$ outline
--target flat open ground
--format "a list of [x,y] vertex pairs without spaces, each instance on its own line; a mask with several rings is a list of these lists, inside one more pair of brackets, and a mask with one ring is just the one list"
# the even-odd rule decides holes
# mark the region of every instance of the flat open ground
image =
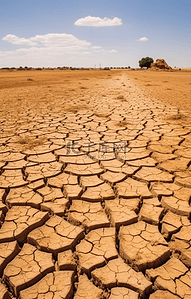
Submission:
[[102,70],[82,71],[43,70],[41,71],[0,71],[0,225],[0,298],[35,299],[71,299],[139,299],[168,299],[191,299],[191,225],[190,221],[191,207],[191,124],[189,99],[191,86],[191,72],[162,72],[118,70],[106,71]]
[[184,109],[187,111],[191,112],[191,69],[182,69],[181,71],[173,69],[175,70],[173,72],[165,71],[154,71],[148,70],[132,71],[128,72],[129,77],[142,86],[147,92],[149,94],[153,97],[171,105],[174,105],[180,109]]

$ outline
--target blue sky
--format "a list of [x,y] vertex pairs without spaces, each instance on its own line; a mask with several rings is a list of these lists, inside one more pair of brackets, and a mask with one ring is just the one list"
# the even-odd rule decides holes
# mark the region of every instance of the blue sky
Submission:
[[191,67],[191,0],[120,0],[66,0],[0,0],[0,67],[22,66],[43,67],[71,66],[98,67],[101,63],[101,66],[125,66],[138,67],[138,62],[142,57],[149,56],[155,60],[158,58],[164,58],[170,66]]

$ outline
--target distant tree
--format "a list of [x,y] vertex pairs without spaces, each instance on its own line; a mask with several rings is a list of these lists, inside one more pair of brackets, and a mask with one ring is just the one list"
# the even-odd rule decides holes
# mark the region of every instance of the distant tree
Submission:
[[146,58],[141,58],[143,59],[139,60],[139,65],[141,68],[146,67],[147,69],[150,68],[152,62],[153,63],[154,62],[153,58],[149,57],[144,57]]

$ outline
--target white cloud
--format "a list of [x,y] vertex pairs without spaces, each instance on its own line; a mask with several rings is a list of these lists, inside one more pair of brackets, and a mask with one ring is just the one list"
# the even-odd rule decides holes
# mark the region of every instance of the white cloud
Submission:
[[115,17],[112,19],[110,19],[106,17],[102,19],[100,17],[96,17],[88,16],[87,17],[79,19],[74,23],[74,25],[79,26],[83,26],[100,27],[117,26],[123,25],[122,24],[122,20],[116,17]]
[[16,45],[21,45],[38,46],[42,46],[42,44],[47,47],[69,47],[67,46],[74,47],[78,47],[79,49],[83,49],[88,47],[91,46],[91,43],[84,40],[80,40],[73,35],[72,34],[60,33],[47,33],[49,34],[41,35],[37,35],[33,37],[31,37],[27,39],[25,38],[21,38],[11,34],[9,34],[3,38],[3,41],[6,41]]
[[94,50],[101,49],[101,47],[99,46],[94,46],[92,47],[90,48],[92,49],[96,49]]
[[83,40],[80,40],[71,34],[61,33],[62,34],[56,33],[49,33],[45,35],[36,35],[35,37],[31,37],[30,40],[33,41],[39,42],[45,45],[46,46],[63,46],[76,45],[82,47],[87,47],[91,45],[91,43]]
[[[29,38],[19,37],[15,35],[9,34],[2,39],[4,42],[8,42],[13,45],[12,49],[5,51],[0,51],[0,65],[5,66],[18,66],[22,65],[39,66],[57,66],[70,64],[71,65],[75,64],[73,60],[68,57],[83,57],[87,60],[89,56],[97,51],[104,51],[101,47],[96,45],[92,46],[91,42],[84,40],[79,39],[72,34],[60,33],[49,33],[44,35],[37,35]],[[82,59],[78,60],[82,62]],[[14,47],[16,44],[17,48]]]
[[138,40],[142,42],[148,41],[148,38],[147,37],[143,37]]
[[80,53],[83,55],[87,55],[91,54],[91,53],[87,51],[85,52]]
[[118,51],[113,49],[108,52],[114,53],[117,53]]
[[97,49],[99,50],[94,50],[94,53],[102,53],[107,52],[103,49]]
[[[50,66],[50,67],[66,65],[77,66],[78,64],[83,65],[83,63],[88,63],[92,57],[100,59],[100,56],[106,55],[108,53],[115,53],[117,50],[106,50],[99,46],[93,45],[88,41],[79,39],[72,34],[60,33],[48,33],[44,35],[37,35],[29,38],[19,37],[15,35],[9,34],[5,36],[2,40],[5,42],[9,42],[12,46],[6,51],[0,51],[0,64],[3,68],[3,66],[15,67],[22,66],[45,67]],[[77,57],[75,61],[69,57]]]
[[2,39],[4,41],[6,41],[16,45],[27,45],[32,46],[36,45],[36,42],[34,42],[29,39],[24,38],[20,38],[14,35],[10,34],[9,34]]

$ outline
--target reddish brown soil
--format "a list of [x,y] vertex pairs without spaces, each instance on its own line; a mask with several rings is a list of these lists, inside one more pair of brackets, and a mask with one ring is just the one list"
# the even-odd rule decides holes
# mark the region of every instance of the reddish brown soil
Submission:
[[165,73],[126,70],[122,71],[86,70],[80,71],[41,70],[43,71],[0,71],[0,78],[0,299],[40,299],[45,298],[86,299],[168,299],[191,299],[191,208],[190,204],[191,192],[191,126],[189,97],[190,83],[190,73],[183,72]]

